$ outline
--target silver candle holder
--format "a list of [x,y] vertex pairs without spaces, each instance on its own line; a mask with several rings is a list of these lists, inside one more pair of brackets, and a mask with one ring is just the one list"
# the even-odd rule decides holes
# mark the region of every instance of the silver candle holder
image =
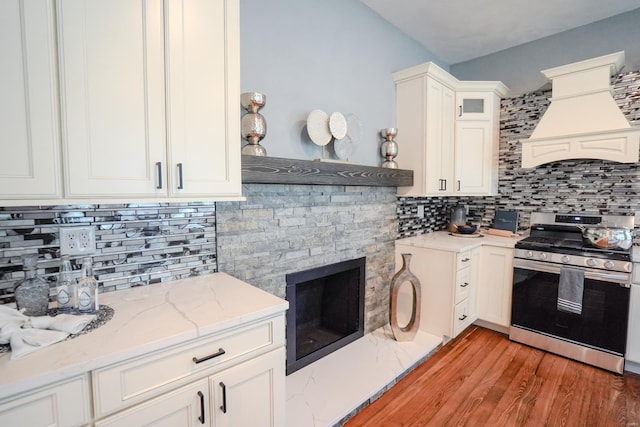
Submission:
[[381,146],[381,155],[385,159],[380,167],[387,168],[397,169],[398,165],[394,159],[398,153],[398,145],[394,139],[397,134],[397,128],[385,128],[380,131],[381,136],[386,139]]
[[241,106],[248,111],[241,119],[241,134],[243,139],[247,141],[247,145],[242,148],[241,153],[246,155],[263,156],[267,155],[266,149],[258,143],[266,136],[267,127],[265,118],[258,112],[260,108],[264,107],[267,97],[263,94],[255,92],[241,93]]

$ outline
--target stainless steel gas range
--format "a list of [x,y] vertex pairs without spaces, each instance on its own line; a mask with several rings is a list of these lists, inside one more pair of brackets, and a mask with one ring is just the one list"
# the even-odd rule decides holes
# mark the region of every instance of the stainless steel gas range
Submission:
[[511,327],[509,334],[510,339],[519,342],[618,373],[623,373],[627,332],[632,264],[631,259],[631,234],[634,227],[634,217],[566,214],[533,213],[531,219],[530,236],[518,242],[515,248]]

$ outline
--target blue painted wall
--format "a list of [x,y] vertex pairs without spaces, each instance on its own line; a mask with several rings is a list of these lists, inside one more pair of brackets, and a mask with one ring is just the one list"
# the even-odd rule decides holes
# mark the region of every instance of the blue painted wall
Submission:
[[[267,122],[267,135],[261,144],[265,147],[269,156],[310,160],[322,156],[322,149],[309,140],[306,130],[306,118],[310,111],[320,108],[329,114],[336,111],[355,114],[361,121],[362,139],[349,160],[358,164],[376,166],[381,163],[379,129],[395,126],[395,87],[391,74],[396,71],[432,60],[447,70],[449,66],[356,0],[241,0],[241,92],[263,92],[266,96],[266,105],[261,111]],[[401,147],[402,129],[397,138]],[[327,154],[333,154],[330,146]]]
[[450,66],[450,72],[461,80],[501,80],[511,89],[510,96],[516,96],[545,87],[547,80],[540,74],[541,70],[575,62],[619,51],[625,51],[626,65],[623,71],[631,71],[640,69],[640,8],[635,10],[555,35],[472,60],[456,64]]

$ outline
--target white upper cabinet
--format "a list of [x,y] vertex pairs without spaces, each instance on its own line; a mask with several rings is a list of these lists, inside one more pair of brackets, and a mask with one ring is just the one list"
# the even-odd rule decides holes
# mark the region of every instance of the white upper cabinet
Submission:
[[492,195],[497,193],[500,96],[506,95],[507,89],[501,82],[461,82],[432,63],[426,63],[394,74],[396,85],[396,97],[399,152],[396,159],[401,168],[414,170],[414,185],[410,187],[398,187],[398,194],[403,196]]
[[[58,0],[53,8],[52,2],[21,2],[12,0],[0,5],[12,25],[0,28],[0,47],[10,59],[11,73],[0,84],[7,85],[9,101],[1,108],[12,110],[11,115],[1,114],[15,129],[2,126],[2,145],[14,140],[11,158],[0,159],[0,203],[11,198],[7,191],[15,191],[22,203],[50,197],[50,203],[197,200],[231,200],[241,198],[239,74],[239,0],[233,0],[108,0]],[[43,195],[28,186],[30,180],[56,187]],[[37,8],[36,23],[19,16]],[[37,116],[23,118],[31,106],[37,109]],[[33,94],[29,91],[32,81],[27,79],[39,79],[44,82],[34,86]],[[38,74],[29,75],[31,55]],[[8,175],[21,181],[14,186]],[[45,148],[31,148],[37,142]]]
[[31,198],[39,201],[56,200],[61,196],[59,161],[59,142],[57,85],[55,78],[55,45],[54,10],[52,1],[2,0],[0,4],[0,56],[2,60],[2,77],[0,81],[0,164],[0,200],[7,200],[8,204],[22,203],[25,193]]
[[163,195],[164,191],[160,186],[162,179],[156,168],[156,162],[165,162],[164,78],[163,13],[161,0],[150,0],[143,2],[124,0],[97,1],[59,0],[59,26],[60,72],[65,169],[66,196],[72,198],[113,197],[129,196],[143,197],[149,194]]
[[493,116],[492,112],[494,107],[493,97],[493,93],[489,92],[465,92],[456,92],[456,120],[491,120]]
[[184,0],[172,0],[167,2],[167,90],[169,102],[167,112],[169,150],[169,193],[174,196],[209,196],[213,193],[219,196],[239,196],[241,192],[240,136],[239,38],[237,29],[239,18],[238,1]]

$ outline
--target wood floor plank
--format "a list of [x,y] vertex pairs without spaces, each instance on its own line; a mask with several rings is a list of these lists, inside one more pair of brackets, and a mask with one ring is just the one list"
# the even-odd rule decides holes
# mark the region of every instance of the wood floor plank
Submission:
[[627,373],[621,376],[510,341],[504,334],[473,326],[441,349],[378,399],[346,423],[347,427],[368,426],[405,426],[409,427],[434,426],[556,426],[640,426],[640,375]]

